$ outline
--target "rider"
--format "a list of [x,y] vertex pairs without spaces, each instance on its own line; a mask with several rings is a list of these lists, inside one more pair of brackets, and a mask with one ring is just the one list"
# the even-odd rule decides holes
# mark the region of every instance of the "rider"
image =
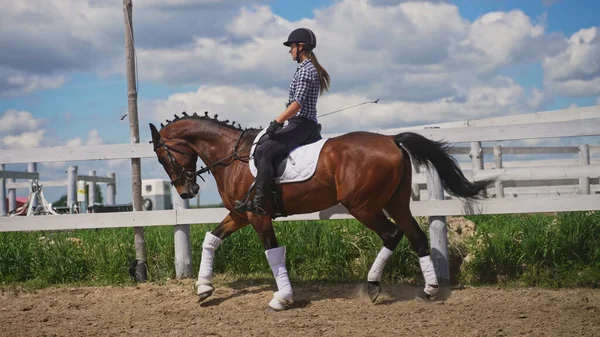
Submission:
[[[292,32],[283,44],[289,48],[292,59],[298,63],[297,68],[289,87],[289,99],[286,105],[286,109],[274,120],[270,124],[266,131],[269,138],[264,140],[255,152],[255,163],[257,168],[256,187],[256,192],[253,200],[244,204],[238,201],[236,208],[240,211],[250,211],[259,215],[265,215],[265,196],[269,191],[269,187],[273,178],[273,159],[286,154],[304,142],[316,128],[318,122],[316,105],[319,96],[325,91],[329,91],[330,78],[328,73],[319,63],[313,51],[317,43],[315,34],[308,28],[298,28]],[[289,123],[284,127],[285,120]]]

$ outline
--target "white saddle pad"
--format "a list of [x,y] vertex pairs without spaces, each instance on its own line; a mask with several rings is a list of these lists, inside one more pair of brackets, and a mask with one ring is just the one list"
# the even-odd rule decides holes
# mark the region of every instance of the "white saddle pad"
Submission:
[[[276,183],[283,183],[298,182],[308,180],[314,173],[316,169],[319,155],[323,146],[328,139],[324,138],[316,142],[310,144],[297,147],[290,152],[286,159],[286,167],[282,175],[274,178]],[[256,177],[257,171],[253,156],[249,162],[250,171],[254,177]],[[267,130],[264,128],[257,136],[254,141],[255,144]],[[252,146],[250,153],[254,153],[256,146],[256,144]]]

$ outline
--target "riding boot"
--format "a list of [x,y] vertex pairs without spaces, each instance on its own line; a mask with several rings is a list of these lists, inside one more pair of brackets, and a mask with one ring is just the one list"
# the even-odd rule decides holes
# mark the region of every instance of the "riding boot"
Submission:
[[256,188],[255,194],[253,200],[245,203],[237,202],[236,210],[242,212],[249,211],[255,214],[260,215],[266,215],[265,207],[266,199],[270,190],[269,186],[272,181],[273,177],[273,170],[271,165],[263,165],[266,167],[259,167],[257,176],[255,184]]

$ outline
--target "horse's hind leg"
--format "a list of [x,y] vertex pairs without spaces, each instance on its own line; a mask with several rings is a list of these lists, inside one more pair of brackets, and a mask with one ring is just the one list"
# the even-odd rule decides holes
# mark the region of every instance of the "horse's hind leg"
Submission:
[[381,291],[380,279],[384,268],[387,261],[402,238],[403,232],[389,220],[381,210],[371,212],[360,209],[349,209],[349,212],[358,220],[366,226],[378,234],[383,241],[383,245],[369,271],[367,279],[368,283],[368,293],[372,302],[375,302]]
[[[439,285],[435,270],[430,255],[428,240],[426,235],[412,215],[407,201],[403,200],[398,196],[393,198],[386,204],[385,209],[392,217],[399,228],[403,231],[419,258],[420,265],[425,281],[425,285],[424,292],[429,296],[436,295],[439,289]],[[407,197],[410,198],[410,193]]]
[[214,290],[212,283],[213,273],[213,262],[215,250],[219,247],[223,240],[236,231],[249,224],[248,220],[242,218],[233,213],[229,213],[212,232],[206,232],[204,241],[202,247],[202,253],[198,277],[196,284],[199,303],[210,296]]

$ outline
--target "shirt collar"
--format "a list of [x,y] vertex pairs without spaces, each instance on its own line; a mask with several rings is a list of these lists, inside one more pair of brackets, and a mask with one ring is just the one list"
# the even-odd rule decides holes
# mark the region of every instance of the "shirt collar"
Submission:
[[297,68],[298,69],[302,68],[306,66],[306,64],[311,62],[311,59],[307,59],[305,60],[298,65]]

